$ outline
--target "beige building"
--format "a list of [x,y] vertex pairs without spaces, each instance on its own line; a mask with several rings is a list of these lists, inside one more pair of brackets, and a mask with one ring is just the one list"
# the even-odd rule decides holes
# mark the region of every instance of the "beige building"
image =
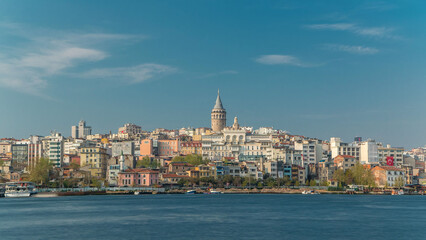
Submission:
[[403,164],[403,156],[404,148],[400,147],[392,147],[389,145],[385,146],[387,147],[379,147],[378,149],[378,153],[379,161],[382,165],[386,165],[388,157],[389,157],[393,158],[394,166],[401,167]]
[[7,153],[11,153],[11,148],[12,144],[8,143],[0,142],[0,155],[2,154],[6,155]]
[[92,176],[96,176],[98,177],[105,178],[106,176],[107,161],[108,159],[107,151],[105,148],[95,147],[82,147],[80,153],[80,165],[83,167],[87,167],[90,171]]

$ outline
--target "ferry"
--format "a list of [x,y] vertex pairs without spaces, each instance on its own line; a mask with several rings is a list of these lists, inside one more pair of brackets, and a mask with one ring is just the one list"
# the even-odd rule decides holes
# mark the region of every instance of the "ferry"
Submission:
[[32,195],[37,193],[36,189],[35,188],[35,184],[31,182],[8,182],[7,184],[6,182],[5,197],[29,197]]

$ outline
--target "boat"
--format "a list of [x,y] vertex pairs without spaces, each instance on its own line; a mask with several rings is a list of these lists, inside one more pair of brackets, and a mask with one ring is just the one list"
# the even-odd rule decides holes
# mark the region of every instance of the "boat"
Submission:
[[210,194],[223,194],[223,192],[218,191],[214,190],[210,190]]
[[402,189],[397,191],[396,190],[392,190],[391,195],[404,195],[404,191]]
[[194,190],[189,190],[185,193],[188,194],[196,194],[196,191]]
[[18,182],[10,182],[6,183],[5,196],[10,198],[17,197],[29,197],[37,193],[35,186],[35,184],[31,182],[25,182],[22,181]]
[[321,194],[319,192],[312,190],[306,190],[302,191],[302,194]]
[[135,190],[134,195],[139,195],[141,193],[137,191],[136,192]]

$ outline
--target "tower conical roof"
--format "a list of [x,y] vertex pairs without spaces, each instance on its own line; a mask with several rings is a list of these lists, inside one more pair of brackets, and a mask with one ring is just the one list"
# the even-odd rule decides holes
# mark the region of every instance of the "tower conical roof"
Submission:
[[220,98],[219,91],[218,89],[218,93],[216,101],[214,108],[215,109],[223,109],[223,106]]

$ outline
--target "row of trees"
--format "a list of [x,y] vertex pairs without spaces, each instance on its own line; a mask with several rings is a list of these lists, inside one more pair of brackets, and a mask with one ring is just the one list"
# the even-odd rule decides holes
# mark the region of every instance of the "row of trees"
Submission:
[[206,164],[210,161],[206,160],[203,160],[202,156],[197,154],[189,154],[191,155],[181,156],[175,156],[172,160],[172,162],[185,162],[195,166],[203,164]]
[[357,162],[354,166],[349,169],[345,171],[342,169],[338,169],[334,172],[333,177],[335,180],[339,182],[339,185],[351,185],[351,184],[368,186],[373,187],[375,186],[375,180],[372,172],[370,169],[366,168],[361,164]]

